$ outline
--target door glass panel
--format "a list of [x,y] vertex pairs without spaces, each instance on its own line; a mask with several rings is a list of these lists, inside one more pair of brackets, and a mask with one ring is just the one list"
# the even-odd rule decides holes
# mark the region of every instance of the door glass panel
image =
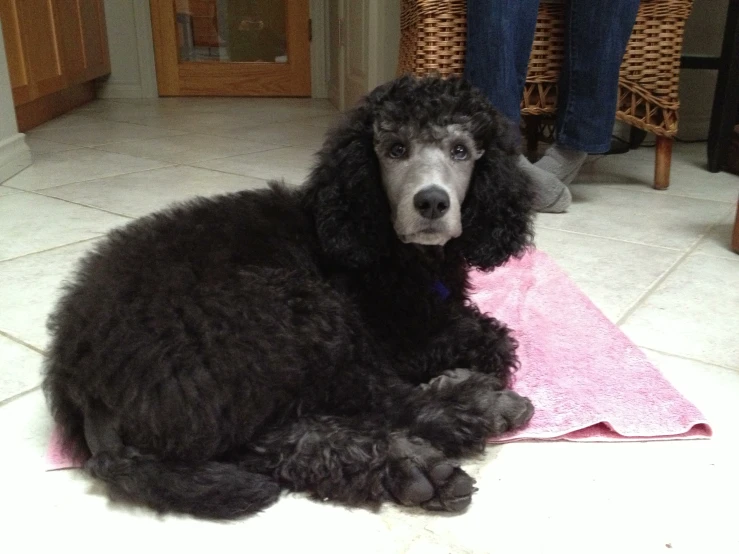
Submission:
[[174,0],[179,58],[180,62],[256,62],[287,63],[286,36],[286,0]]

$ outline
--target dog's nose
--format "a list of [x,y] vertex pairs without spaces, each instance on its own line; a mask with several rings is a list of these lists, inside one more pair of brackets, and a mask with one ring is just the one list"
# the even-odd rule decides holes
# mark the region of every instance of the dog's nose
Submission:
[[450,200],[448,195],[444,190],[437,186],[431,186],[416,193],[413,200],[415,209],[426,219],[436,219],[442,217],[448,211],[450,204]]

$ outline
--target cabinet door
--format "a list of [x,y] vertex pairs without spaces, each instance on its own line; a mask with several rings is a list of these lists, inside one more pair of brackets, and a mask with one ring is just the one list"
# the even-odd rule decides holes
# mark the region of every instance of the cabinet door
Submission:
[[54,0],[59,28],[61,32],[60,39],[63,56],[65,78],[69,84],[75,84],[93,79],[110,73],[109,54],[102,0]]
[[18,106],[63,89],[110,73],[110,65],[106,30],[102,0],[0,0],[0,12],[14,104]]
[[110,73],[110,62],[107,38],[107,32],[103,4],[103,0],[76,0],[80,6],[82,32],[85,51],[85,58],[87,62],[87,79],[96,78]]
[[58,38],[60,36],[55,15],[55,2],[51,0],[3,0],[13,4],[17,17],[21,39],[20,43],[25,58],[29,84],[31,100],[61,90],[66,85],[63,73],[63,64],[61,50]]
[[16,2],[11,0],[0,0],[0,19],[2,23],[5,48],[13,97],[15,106],[31,100],[31,91],[29,69],[22,45],[19,18]]
[[54,0],[58,25],[60,32],[59,38],[62,51],[64,66],[64,74],[68,84],[76,84],[102,76],[110,72],[109,57],[102,0]]

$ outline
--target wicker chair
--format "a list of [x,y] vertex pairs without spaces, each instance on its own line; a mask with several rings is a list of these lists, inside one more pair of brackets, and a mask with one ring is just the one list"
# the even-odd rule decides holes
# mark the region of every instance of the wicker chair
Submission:
[[[678,92],[680,61],[684,24],[692,9],[692,0],[642,0],[635,25],[620,70],[617,118],[637,128],[656,135],[654,188],[667,189],[669,182],[672,142],[678,126]],[[401,36],[398,72],[418,74],[437,73],[443,76],[462,73],[464,66],[466,35],[466,0],[401,0]],[[532,116],[551,115],[555,113],[558,76],[563,56],[564,16],[563,3],[541,1],[536,30],[521,107],[522,114]]]

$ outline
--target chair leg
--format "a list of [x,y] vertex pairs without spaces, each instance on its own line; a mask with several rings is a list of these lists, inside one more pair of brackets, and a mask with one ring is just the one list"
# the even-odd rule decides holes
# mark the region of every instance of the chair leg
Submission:
[[526,123],[525,127],[526,131],[526,149],[529,154],[535,154],[538,148],[539,130],[542,118],[543,117],[536,115],[531,116],[526,116]]
[[708,169],[712,172],[717,172],[724,168],[727,161],[729,145],[733,128],[736,122],[736,111],[739,104],[739,1],[732,0],[729,4],[724,35],[720,65],[714,97],[712,110],[707,149],[708,157]]
[[737,204],[737,209],[736,216],[733,229],[732,240],[731,246],[732,250],[739,254],[739,201]]
[[664,190],[668,188],[670,183],[670,177],[671,157],[673,141],[672,137],[657,136],[656,140],[655,157],[654,188],[658,190]]
[[629,149],[636,149],[640,147],[646,137],[647,132],[634,126],[630,126],[629,145]]

